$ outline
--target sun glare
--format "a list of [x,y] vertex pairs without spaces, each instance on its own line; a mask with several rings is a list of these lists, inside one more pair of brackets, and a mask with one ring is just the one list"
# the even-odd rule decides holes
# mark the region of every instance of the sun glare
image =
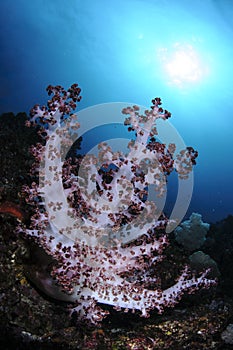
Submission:
[[183,87],[184,85],[196,83],[202,79],[204,74],[204,66],[198,54],[195,50],[191,45],[183,45],[176,43],[170,50],[167,48],[163,48],[159,50],[159,59],[162,64],[163,68],[167,75],[169,84],[178,86]]

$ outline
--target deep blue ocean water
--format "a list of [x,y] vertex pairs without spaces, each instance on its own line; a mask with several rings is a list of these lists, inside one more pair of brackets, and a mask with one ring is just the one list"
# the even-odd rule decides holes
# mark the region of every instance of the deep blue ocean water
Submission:
[[[200,152],[194,172],[194,187],[192,200],[187,215],[188,216],[194,211],[202,214],[204,221],[215,222],[233,213],[233,162],[232,158],[233,142],[233,2],[229,0],[198,0],[194,1],[178,0],[121,0],[117,1],[101,0],[32,0],[1,0],[0,5],[0,113],[12,111],[16,113],[23,111],[28,112],[35,103],[45,104],[47,100],[45,88],[50,84],[59,84],[67,88],[74,82],[80,83],[83,98],[77,109],[82,109],[97,104],[113,102],[129,102],[149,107],[151,99],[157,96],[162,98],[164,107],[172,112],[171,122],[187,144],[192,146]],[[97,128],[85,140],[91,148],[94,139],[97,143],[116,136],[113,129],[105,130]],[[173,194],[176,185],[171,182],[170,190]],[[117,137],[126,137],[123,131]]]

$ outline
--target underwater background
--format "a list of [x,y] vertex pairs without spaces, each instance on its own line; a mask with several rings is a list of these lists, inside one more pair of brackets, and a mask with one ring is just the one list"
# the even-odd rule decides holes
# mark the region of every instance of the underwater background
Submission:
[[[120,1],[68,0],[1,0],[0,8],[0,113],[13,112],[28,112],[35,103],[45,104],[47,100],[46,88],[49,84],[67,87],[76,82],[81,86],[83,99],[79,105],[78,110],[97,104],[109,102],[129,102],[149,107],[151,99],[158,96],[162,98],[164,108],[172,112],[171,122],[186,142],[200,152],[194,172],[194,186],[193,197],[187,214],[194,212],[201,213],[204,221],[215,222],[233,214],[233,186],[232,182],[233,168],[232,154],[233,146],[232,114],[233,108],[233,2],[229,0],[198,0],[194,1],[180,0],[128,0]],[[97,129],[91,137],[99,142],[110,136]]]

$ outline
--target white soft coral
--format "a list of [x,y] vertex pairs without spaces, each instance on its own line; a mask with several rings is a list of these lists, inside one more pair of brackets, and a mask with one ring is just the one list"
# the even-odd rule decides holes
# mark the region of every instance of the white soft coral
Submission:
[[[143,316],[148,316],[148,312],[155,307],[160,313],[165,306],[173,306],[185,291],[191,292],[202,286],[208,287],[215,282],[207,279],[204,273],[198,278],[189,275],[186,268],[174,285],[166,290],[148,290],[146,286],[151,279],[146,272],[150,267],[161,260],[162,253],[168,241],[165,233],[157,237],[156,230],[166,227],[168,221],[156,207],[154,203],[147,200],[147,185],[154,184],[159,195],[163,194],[167,176],[174,168],[185,178],[191,170],[196,156],[194,149],[186,150],[173,159],[175,147],[172,143],[167,147],[155,141],[157,119],[161,118],[165,120],[171,116],[169,112],[162,110],[160,98],[154,99],[152,108],[140,116],[138,106],[124,108],[123,113],[129,115],[124,124],[136,133],[136,140],[129,143],[129,151],[127,155],[114,151],[105,143],[99,144],[99,156],[87,155],[79,162],[77,174],[72,173],[72,166],[64,157],[64,152],[73,142],[68,133],[79,128],[76,116],[71,113],[80,99],[80,89],[75,83],[67,92],[60,86],[48,86],[48,93],[53,95],[46,108],[37,106],[31,111],[31,123],[39,122],[46,126],[41,133],[45,138],[45,146],[38,145],[34,150],[36,161],[35,169],[40,169],[40,186],[34,184],[32,189],[24,187],[29,201],[38,207],[31,223],[31,227],[24,230],[26,235],[35,238],[48,254],[57,259],[58,265],[53,268],[52,274],[72,302],[76,303],[76,312],[95,323],[103,318],[106,312],[100,309],[97,303],[109,304],[118,308],[140,310]],[[74,198],[78,199],[78,203],[74,203]],[[63,175],[65,174],[65,189]]]

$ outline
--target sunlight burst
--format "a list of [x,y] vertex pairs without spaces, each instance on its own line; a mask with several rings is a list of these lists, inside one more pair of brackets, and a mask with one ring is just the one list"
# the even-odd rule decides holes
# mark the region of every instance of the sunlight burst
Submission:
[[181,87],[189,83],[193,83],[197,82],[201,80],[204,74],[204,66],[200,59],[199,55],[191,45],[183,45],[176,43],[170,51],[168,48],[163,48],[159,50],[159,58],[167,75],[169,80],[169,84],[174,85]]

